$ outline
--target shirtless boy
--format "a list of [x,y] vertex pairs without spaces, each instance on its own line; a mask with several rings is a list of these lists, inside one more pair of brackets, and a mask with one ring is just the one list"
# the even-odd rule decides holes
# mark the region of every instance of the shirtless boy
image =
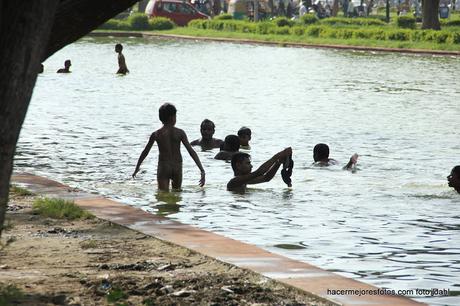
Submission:
[[256,184],[270,181],[274,176],[283,162],[285,161],[288,156],[292,155],[292,150],[290,147],[279,152],[263,164],[255,171],[251,173],[252,166],[249,154],[243,153],[236,153],[232,158],[231,162],[234,173],[234,177],[228,183],[226,188],[230,191],[237,191],[244,192],[247,184]]
[[237,132],[240,142],[240,144],[241,148],[246,149],[250,149],[249,142],[251,139],[251,133],[252,135],[251,129],[250,129],[246,127],[243,127],[238,130],[238,134]]
[[449,187],[451,187],[455,189],[460,195],[460,165],[456,166],[452,169],[450,174],[447,178]]
[[171,185],[173,189],[180,190],[182,182],[182,157],[180,151],[180,144],[183,144],[201,172],[201,177],[198,185],[201,187],[205,184],[205,172],[197,154],[193,149],[188,140],[185,132],[181,129],[175,127],[176,121],[176,109],[172,104],[166,103],[159,108],[159,119],[163,123],[163,127],[152,133],[148,142],[141,154],[138,161],[134,172],[132,175],[134,178],[140,169],[140,166],[149,153],[155,141],[158,143],[159,153],[157,173],[158,189],[165,191],[169,191],[169,182],[171,179]]
[[71,60],[66,60],[64,63],[64,68],[60,68],[58,71],[57,69],[57,73],[68,73],[72,72],[70,70],[71,64]]
[[218,152],[214,158],[220,160],[224,160],[228,161],[232,159],[233,155],[235,155],[239,150],[240,146],[240,142],[238,136],[234,135],[230,135],[226,136],[223,144],[221,148],[221,151]]
[[220,148],[223,143],[224,142],[220,139],[213,138],[213,136],[215,132],[215,124],[210,120],[206,119],[201,123],[200,130],[202,137],[201,139],[198,139],[191,142],[192,147],[193,146],[198,145],[202,147],[202,150],[210,150],[216,148]]
[[119,68],[116,74],[121,74],[126,75],[124,74],[129,73],[129,71],[126,64],[124,55],[122,54],[123,46],[120,44],[116,44],[115,48],[115,52],[118,53],[118,62]]
[[[313,150],[313,157],[314,161],[313,165],[323,167],[325,166],[336,165],[338,164],[338,161],[329,157],[329,146],[323,143],[320,143],[316,145],[315,146]],[[345,170],[352,170],[352,168],[356,165],[358,157],[358,154],[354,153],[351,157],[349,161],[343,168]]]

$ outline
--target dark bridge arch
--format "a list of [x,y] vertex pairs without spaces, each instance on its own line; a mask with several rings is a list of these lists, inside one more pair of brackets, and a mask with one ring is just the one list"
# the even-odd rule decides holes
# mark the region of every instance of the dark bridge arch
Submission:
[[12,172],[13,160],[17,142],[36,80],[40,63],[60,49],[84,36],[112,17],[134,5],[139,0],[35,0],[31,1],[1,0],[0,5],[0,236],[2,231],[8,198],[10,177]]

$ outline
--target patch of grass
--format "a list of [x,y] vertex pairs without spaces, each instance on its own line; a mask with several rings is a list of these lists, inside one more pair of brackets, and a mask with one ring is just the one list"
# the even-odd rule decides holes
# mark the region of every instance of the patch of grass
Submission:
[[154,300],[152,298],[148,298],[144,300],[143,303],[146,306],[154,306],[156,305]]
[[[114,288],[108,293],[107,297],[107,301],[110,303],[114,303],[119,301],[128,297],[128,295],[120,289],[118,288]],[[121,304],[116,304],[119,305]]]
[[[209,29],[203,29],[187,27],[179,27],[172,30],[162,31],[161,33],[193,36],[200,37],[223,38],[248,39],[258,41],[285,43],[327,44],[334,45],[362,46],[367,47],[399,48],[402,47],[406,49],[444,50],[453,51],[460,51],[460,45],[447,43],[441,44],[430,41],[414,41],[410,40],[403,43],[393,40],[387,39],[387,31],[376,31],[372,34],[373,38],[369,39],[362,39],[344,34],[353,34],[352,32],[348,33],[347,29],[335,29],[342,31],[337,31],[337,37],[315,37],[314,34],[318,35],[321,31],[311,34],[311,29],[322,30],[322,27],[314,26],[305,27],[305,35],[298,35],[297,26],[291,35],[264,34],[254,33],[228,32]],[[411,31],[409,30],[397,30],[393,29],[397,31]]]
[[47,217],[58,219],[66,219],[70,220],[79,219],[89,219],[94,218],[94,215],[82,209],[76,205],[72,202],[61,199],[39,198],[33,204],[33,212],[42,216]]
[[16,304],[16,302],[24,296],[23,292],[14,285],[8,285],[0,284],[0,306],[5,306],[9,305]]
[[87,240],[82,242],[81,241],[80,246],[83,250],[84,249],[96,248],[97,246],[97,241],[95,240]]
[[30,196],[34,195],[33,193],[26,189],[15,185],[11,185],[10,188],[10,192],[14,194],[14,195],[23,196]]

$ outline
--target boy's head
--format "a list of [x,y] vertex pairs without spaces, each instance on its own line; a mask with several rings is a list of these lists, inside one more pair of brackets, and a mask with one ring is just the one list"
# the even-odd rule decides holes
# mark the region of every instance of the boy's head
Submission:
[[177,110],[176,110],[175,106],[169,103],[164,103],[159,109],[159,117],[160,121],[164,124],[172,124],[174,125],[176,121],[176,114]]
[[206,119],[202,121],[200,128],[201,134],[203,139],[211,140],[214,134],[215,130],[215,124],[210,120]]
[[123,46],[120,44],[116,44],[115,47],[115,52],[119,53],[120,52],[123,50]]
[[330,158],[329,157],[329,146],[323,143],[320,143],[316,145],[315,146],[313,150],[313,158],[315,162]]
[[64,64],[65,68],[68,68],[66,69],[70,68],[71,64],[71,61],[70,60],[66,60]]
[[249,154],[240,152],[233,155],[231,162],[231,165],[235,175],[245,175],[251,173],[252,167],[250,156]]
[[239,150],[240,145],[240,141],[238,136],[234,135],[229,135],[227,137],[226,135],[224,142],[223,147],[222,149],[226,151],[233,152],[235,152]]
[[251,131],[250,129],[246,127],[243,127],[238,130],[238,136],[240,141],[240,145],[244,146],[248,146],[251,139]]
[[447,178],[449,187],[451,187],[455,189],[459,194],[460,192],[460,165],[459,165],[457,166],[456,166],[452,169],[450,174]]

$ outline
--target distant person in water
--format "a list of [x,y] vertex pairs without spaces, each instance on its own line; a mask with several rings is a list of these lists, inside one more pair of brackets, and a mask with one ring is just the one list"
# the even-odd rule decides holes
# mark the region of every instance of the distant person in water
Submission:
[[[329,146],[323,143],[319,143],[314,147],[313,152],[314,165],[324,167],[324,166],[337,165],[338,161],[329,157]],[[356,164],[358,158],[358,154],[354,153],[351,157],[349,161],[343,168],[343,169],[348,170],[352,170]]]
[[221,148],[221,151],[213,158],[220,160],[231,160],[234,154],[238,153],[240,146],[240,142],[238,136],[234,135],[230,135],[226,136],[223,144]]
[[251,130],[247,127],[243,127],[238,130],[238,134],[237,132],[240,142],[240,144],[241,148],[246,149],[250,149],[249,142],[251,139],[251,134],[252,134]]
[[451,171],[450,175],[448,176],[447,177],[448,182],[448,186],[454,188],[460,195],[460,165],[456,165]]
[[117,72],[117,74],[121,74],[126,75],[124,74],[129,73],[129,71],[126,64],[124,55],[122,54],[123,46],[120,44],[116,44],[115,48],[115,52],[118,53],[118,62],[119,68]]
[[235,154],[232,158],[231,163],[234,174],[234,177],[228,183],[226,188],[230,191],[237,191],[244,192],[247,184],[257,184],[270,181],[274,176],[287,157],[292,156],[292,150],[290,147],[279,152],[263,164],[255,171],[251,173],[252,167],[251,160],[249,154],[240,152]]
[[134,172],[132,175],[133,179],[140,169],[140,166],[149,153],[155,141],[158,143],[159,153],[157,173],[158,189],[165,191],[169,191],[169,184],[170,180],[173,189],[181,190],[182,180],[182,157],[180,151],[180,144],[183,144],[201,172],[201,177],[199,181],[199,186],[202,187],[205,183],[205,172],[198,156],[190,144],[184,131],[175,127],[176,121],[176,109],[173,104],[165,103],[159,108],[159,117],[164,126],[152,133],[148,142],[141,154],[138,161]]
[[64,63],[64,68],[59,69],[57,72],[58,73],[70,73],[71,71],[69,70],[71,66],[71,62],[70,60],[66,60]]
[[210,150],[216,148],[220,148],[223,144],[224,142],[220,139],[213,138],[213,136],[215,132],[215,125],[211,120],[207,119],[206,119],[201,122],[200,130],[202,138],[192,141],[191,144],[193,146],[197,145],[201,146],[203,150]]

